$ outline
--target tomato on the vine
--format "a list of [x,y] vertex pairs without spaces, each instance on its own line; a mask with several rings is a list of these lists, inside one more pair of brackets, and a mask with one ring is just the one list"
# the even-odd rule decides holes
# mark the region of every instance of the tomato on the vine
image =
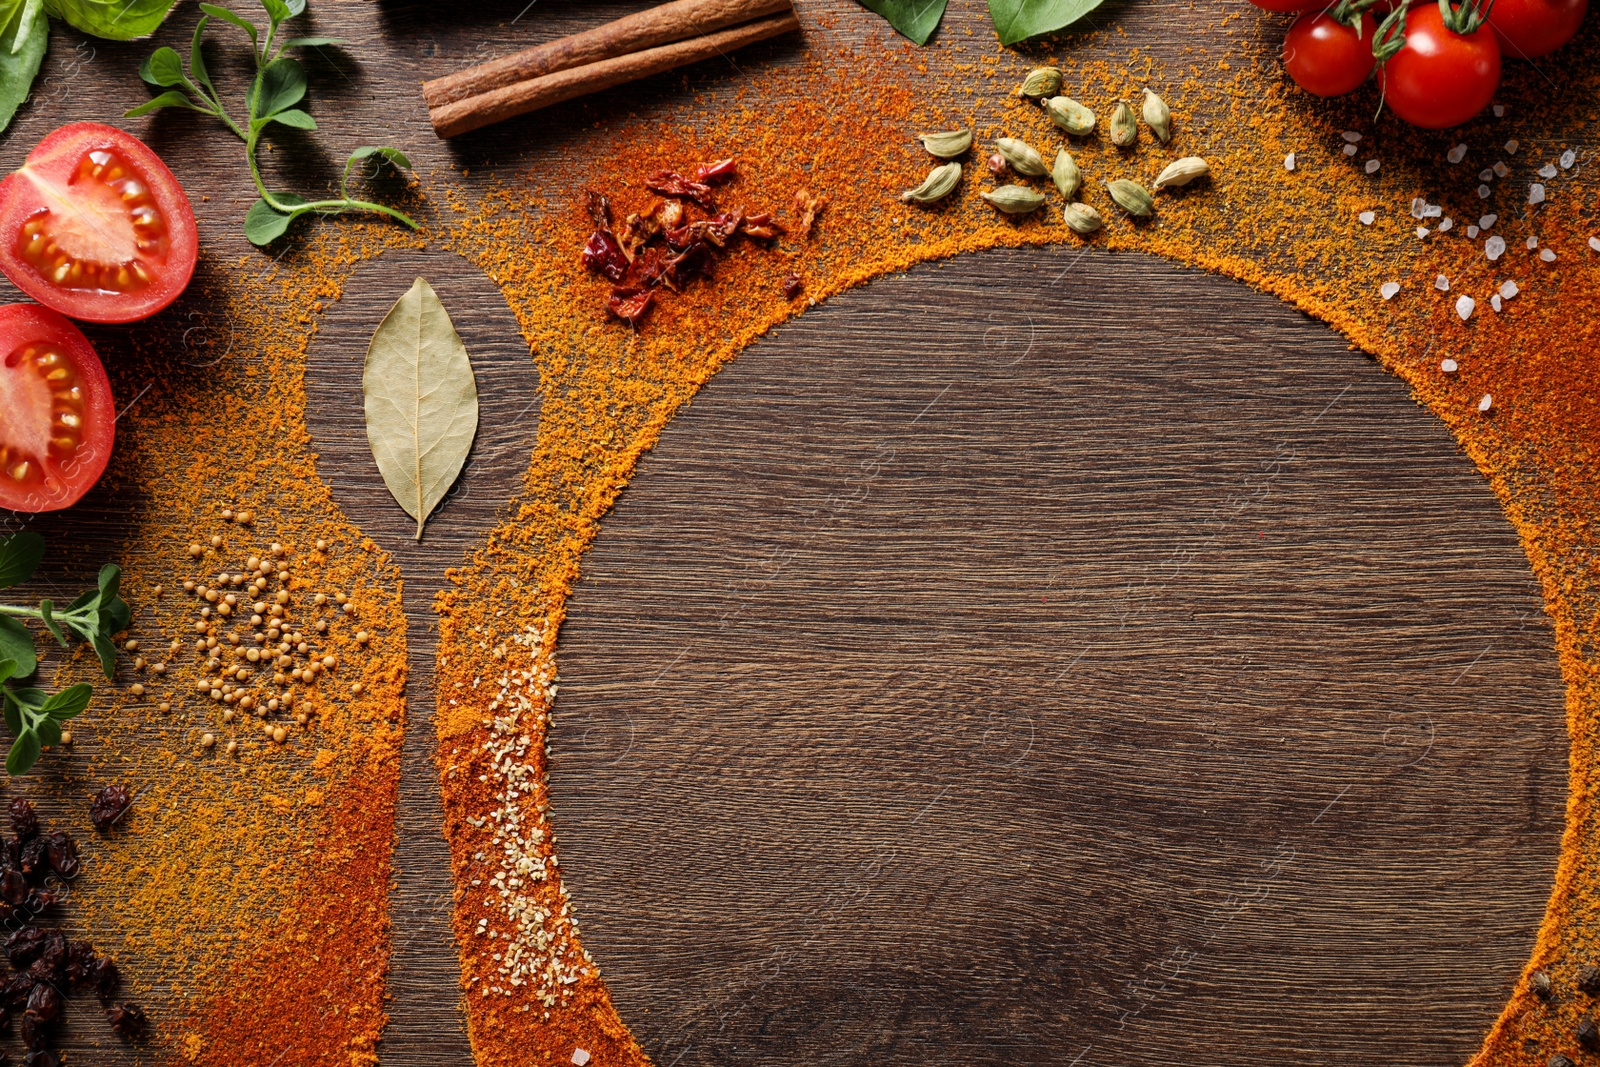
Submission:
[[54,311],[31,304],[0,305],[0,508],[26,512],[50,511],[68,507],[81,498],[103,473],[113,447],[115,414],[109,380],[90,342],[72,323]]
[[66,125],[47,136],[28,156],[23,167],[0,182],[0,270],[30,297],[72,318],[104,323],[124,323],[146,318],[170,304],[187,286],[196,263],[198,236],[192,209],[177,179],[153,151],[132,135],[104,124],[83,122]]
[[1375,62],[1371,46],[1377,27],[1372,17],[1364,13],[1360,15],[1360,32],[1337,19],[1331,10],[1307,11],[1299,17],[1286,33],[1283,48],[1283,62],[1288,73],[1300,87],[1318,96],[1329,97],[1346,94],[1359,87],[1372,72]]
[[1494,33],[1503,55],[1509,58],[1531,59],[1549,54],[1564,45],[1576,34],[1586,14],[1588,0],[1496,0],[1487,20]]
[[1443,129],[1464,123],[1480,113],[1489,103],[1500,81],[1501,56],[1493,34],[1481,20],[1481,8],[1474,2],[1452,10],[1451,25],[1447,24],[1439,4],[1424,4],[1410,9],[1406,18],[1404,45],[1379,67],[1379,80],[1385,102],[1405,121],[1424,128]]

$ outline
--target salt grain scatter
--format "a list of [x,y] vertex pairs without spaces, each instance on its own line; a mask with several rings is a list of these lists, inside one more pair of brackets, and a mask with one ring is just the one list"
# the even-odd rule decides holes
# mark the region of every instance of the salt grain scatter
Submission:
[[1375,173],[1379,170],[1381,165],[1379,160],[1375,159],[1369,159],[1364,166],[1365,173],[1370,175]]
[[1456,373],[1459,368],[1457,361],[1450,358],[1444,358],[1440,364],[1440,369],[1443,373],[1450,374]]
[[1590,237],[1588,240],[1588,244],[1591,249],[1600,253],[1600,238]]
[[1346,144],[1342,150],[1343,154],[1348,157],[1352,157],[1358,152],[1354,144]]
[[1494,176],[1494,171],[1488,167],[1479,172],[1479,181],[1487,182],[1493,180]]
[[1354,144],[1359,142],[1362,138],[1362,133],[1347,130],[1342,132],[1341,136],[1347,143]]
[[571,1063],[577,1067],[584,1067],[590,1062],[591,1056],[587,1050],[580,1048],[576,1048],[571,1055]]
[[1447,154],[1448,161],[1453,164],[1461,162],[1467,153],[1469,147],[1464,143],[1460,143],[1453,147]]
[[1455,309],[1459,317],[1464,321],[1470,318],[1475,308],[1475,302],[1473,298],[1467,295],[1463,295],[1458,298],[1455,305]]
[[1425,199],[1418,197],[1411,202],[1410,212],[1413,217],[1419,219],[1423,218],[1427,203]]
[[1504,177],[1508,172],[1508,166],[1503,162],[1498,161],[1493,165],[1492,169],[1497,177]]
[[1574,165],[1576,158],[1575,152],[1571,148],[1562,153],[1559,161],[1562,169],[1569,169]]
[[1535,182],[1530,185],[1528,197],[1528,203],[1531,205],[1536,205],[1544,202],[1546,194],[1545,187],[1542,183]]
[[1559,172],[1554,164],[1545,164],[1538,172],[1541,177],[1548,179],[1555,178]]
[[1490,195],[1491,191],[1489,185],[1480,185],[1477,190],[1480,199],[1487,199]]
[[1293,151],[1285,155],[1284,164],[1285,170],[1293,172],[1296,168],[1296,155]]
[[1399,291],[1401,287],[1399,283],[1391,281],[1383,283],[1380,287],[1380,296],[1386,301],[1392,299]]
[[1539,254],[1539,258],[1546,263],[1552,262],[1557,258],[1555,252],[1548,247],[1541,250]]
[[1449,291],[1450,285],[1448,278],[1445,275],[1441,274],[1437,276],[1434,284],[1436,289],[1442,291]]
[[1484,231],[1492,228],[1498,220],[1498,215],[1491,213],[1480,217],[1478,224]]
[[1526,249],[1533,250],[1537,248],[1539,244],[1537,236],[1531,236],[1526,239],[1525,245]]
[[1492,295],[1490,301],[1492,309],[1497,313],[1502,311],[1502,299],[1497,293],[1496,295]]
[[1425,227],[1417,227],[1416,232],[1417,239],[1425,239],[1428,235],[1430,231]]
[[1360,213],[1358,217],[1360,222],[1365,225],[1371,225],[1375,220],[1375,212],[1368,210]]
[[1492,111],[1494,117],[1499,118],[1503,117],[1505,112],[1505,106],[1497,104],[1493,106]]
[[1502,298],[1507,299],[1513,298],[1519,294],[1520,290],[1517,284],[1514,280],[1508,279],[1503,282],[1499,288],[1499,294]]
[[1478,403],[1478,411],[1481,413],[1486,413],[1491,410],[1493,403],[1492,395],[1486,393]]
[[1469,224],[1466,231],[1469,238],[1476,238],[1479,234],[1480,231],[1478,226],[1473,224]]
[[1494,235],[1487,239],[1485,246],[1485,254],[1491,262],[1499,259],[1506,250],[1506,244],[1503,238],[1498,235]]
[[1438,224],[1437,228],[1439,232],[1446,232],[1453,228],[1453,219],[1446,217]]
[[1511,139],[1506,142],[1503,149],[1509,154],[1515,154],[1519,147],[1519,142],[1515,139]]

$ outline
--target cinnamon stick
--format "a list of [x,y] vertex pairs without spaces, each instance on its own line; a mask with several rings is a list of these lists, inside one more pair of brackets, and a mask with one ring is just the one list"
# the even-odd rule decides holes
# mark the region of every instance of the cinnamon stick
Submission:
[[423,83],[423,96],[430,110],[464,99],[561,71],[616,58],[693,37],[706,35],[762,17],[791,10],[791,0],[674,0],[594,28]]
[[[431,107],[429,116],[439,138],[449,138],[552,105],[720,55],[751,44],[799,29],[799,22],[787,0],[783,2],[784,11],[714,32],[553,72]],[[701,5],[708,0],[687,0]]]

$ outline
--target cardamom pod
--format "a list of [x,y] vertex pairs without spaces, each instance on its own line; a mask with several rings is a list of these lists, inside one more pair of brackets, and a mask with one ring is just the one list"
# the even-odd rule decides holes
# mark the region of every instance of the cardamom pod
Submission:
[[1080,169],[1067,151],[1063,149],[1058,151],[1051,173],[1053,181],[1064,198],[1071,199],[1082,184],[1082,175]]
[[1057,126],[1072,135],[1079,136],[1088,134],[1095,125],[1096,117],[1093,111],[1073,99],[1063,96],[1058,96],[1047,100],[1044,105],[1048,115]]
[[1126,179],[1116,179],[1107,182],[1108,191],[1114,201],[1131,215],[1146,217],[1154,214],[1154,200],[1150,193],[1137,183]]
[[1111,142],[1119,147],[1133,146],[1137,138],[1137,127],[1132,109],[1126,101],[1118,101],[1111,117],[1109,127]]
[[1017,95],[1036,100],[1043,97],[1052,96],[1059,92],[1063,80],[1061,70],[1053,67],[1036,68],[1028,74],[1019,88]]
[[1041,208],[1046,202],[1045,195],[1031,188],[1012,184],[1000,187],[992,191],[986,191],[981,194],[984,199],[999,210],[1007,214],[1026,214]]
[[1103,224],[1102,218],[1096,209],[1089,205],[1081,203],[1068,203],[1063,210],[1063,218],[1068,227],[1078,234],[1085,235],[1099,230]]
[[1158,191],[1167,187],[1184,187],[1194,180],[1209,174],[1209,166],[1205,159],[1198,157],[1184,157],[1167,164],[1154,183],[1154,190]]
[[1035,177],[1044,176],[1049,172],[1039,152],[1021,140],[1013,138],[1002,137],[995,140],[995,148],[1015,172],[1024,176]]
[[1162,99],[1147,87],[1144,91],[1145,96],[1142,107],[1142,117],[1156,135],[1161,143],[1169,142],[1171,135],[1171,116],[1170,109]]
[[920,134],[919,138],[925,149],[933,156],[943,159],[953,159],[968,151],[973,141],[972,129],[968,128],[948,131]]
[[959,182],[962,174],[961,163],[951,162],[934,168],[919,186],[902,192],[900,199],[904,202],[927,204],[935,203],[950,194]]

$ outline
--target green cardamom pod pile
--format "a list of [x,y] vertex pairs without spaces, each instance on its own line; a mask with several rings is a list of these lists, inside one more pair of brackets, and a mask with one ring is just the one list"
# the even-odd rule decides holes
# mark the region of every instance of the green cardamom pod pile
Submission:
[[1039,177],[1047,174],[1048,170],[1039,152],[1021,140],[1013,138],[1002,137],[996,139],[995,146],[997,151],[1016,173],[1030,177]]
[[931,204],[943,199],[951,193],[959,182],[962,174],[961,164],[953,162],[934,168],[919,186],[902,192],[900,199],[904,202],[923,204]]
[[1098,211],[1089,205],[1081,203],[1068,203],[1063,210],[1063,218],[1067,226],[1080,235],[1086,235],[1101,229],[1103,221]]
[[973,140],[972,130],[968,128],[948,131],[920,134],[920,140],[927,152],[938,158],[947,159],[956,158],[969,150]]
[[1154,201],[1152,195],[1139,184],[1127,179],[1115,179],[1105,183],[1113,200],[1131,215],[1142,217],[1148,217],[1154,213]]
[[1119,101],[1113,111],[1109,124],[1110,138],[1113,144],[1119,147],[1127,147],[1133,145],[1137,138],[1137,126],[1133,112],[1127,101]]
[[1059,96],[1047,100],[1044,105],[1047,113],[1055,125],[1072,135],[1079,136],[1088,134],[1094,127],[1096,120],[1095,112],[1069,97]]
[[1058,151],[1051,173],[1053,181],[1064,198],[1070,200],[1081,186],[1082,182],[1081,170],[1067,151],[1063,149]]
[[1000,187],[992,191],[986,191],[981,194],[984,199],[999,210],[1007,214],[1026,214],[1037,210],[1046,203],[1045,195],[1031,188],[1013,184]]
[[1161,143],[1167,143],[1171,137],[1171,111],[1162,98],[1147,87],[1144,91],[1145,96],[1142,108],[1142,117],[1156,135]]
[[1044,97],[1052,96],[1059,92],[1063,80],[1061,70],[1053,67],[1036,68],[1027,75],[1018,91],[1019,96],[1037,100]]
[[1205,159],[1195,156],[1179,158],[1166,166],[1155,181],[1154,186],[1155,191],[1168,187],[1182,187],[1199,178],[1209,174],[1209,165]]

